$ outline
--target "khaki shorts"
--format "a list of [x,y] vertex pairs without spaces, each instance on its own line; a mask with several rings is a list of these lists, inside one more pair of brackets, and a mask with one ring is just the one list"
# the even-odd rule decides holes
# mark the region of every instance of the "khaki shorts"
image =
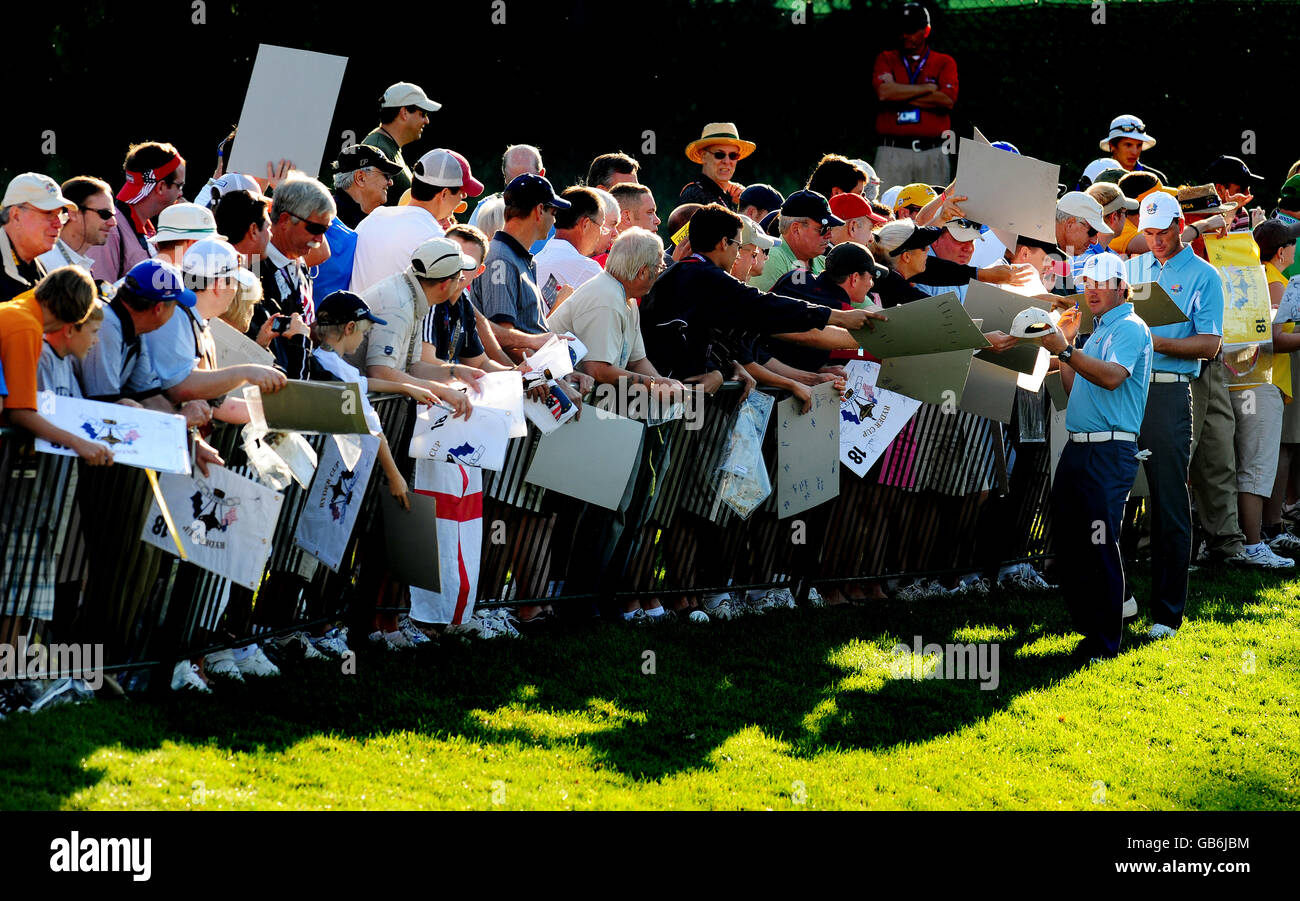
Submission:
[[1283,402],[1280,390],[1275,385],[1265,384],[1230,392],[1236,425],[1234,442],[1237,462],[1237,491],[1267,497],[1271,495],[1277,471],[1283,414]]

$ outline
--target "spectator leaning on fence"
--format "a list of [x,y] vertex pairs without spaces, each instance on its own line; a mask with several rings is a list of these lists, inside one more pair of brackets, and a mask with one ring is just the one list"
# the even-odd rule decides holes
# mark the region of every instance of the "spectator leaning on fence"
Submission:
[[419,139],[429,120],[429,113],[440,109],[442,105],[430,99],[420,87],[412,83],[400,82],[389,87],[380,99],[380,124],[360,142],[378,148],[400,169],[393,174],[393,184],[388,193],[385,203],[393,207],[411,186],[411,174],[401,153],[401,148]]
[[105,181],[89,176],[76,176],[61,184],[61,191],[65,199],[76,207],[63,227],[55,246],[37,259],[47,272],[65,265],[79,265],[91,272],[94,260],[83,252],[89,248],[102,245],[115,236],[116,218],[111,195],[111,188]]
[[38,390],[51,391],[60,396],[80,398],[84,397],[77,368],[97,342],[99,332],[103,325],[105,305],[98,298],[92,305],[85,319],[78,323],[70,323],[58,329],[46,332],[39,362],[37,378]]
[[782,243],[771,250],[761,273],[750,277],[749,284],[761,291],[768,291],[785,273],[798,269],[806,270],[809,280],[824,270],[824,255],[830,246],[830,230],[845,223],[833,214],[825,197],[813,191],[801,190],[791,194],[782,206],[780,216],[780,235]]
[[877,98],[881,105],[875,122],[880,144],[873,167],[884,185],[913,183],[947,184],[951,176],[948,156],[943,150],[944,133],[951,128],[949,113],[958,97],[957,65],[953,57],[932,50],[929,45],[930,27],[929,13],[921,3],[905,3],[898,19],[899,49],[882,51],[875,60],[873,78]]
[[372,315],[382,320],[371,325],[364,346],[363,364],[368,377],[412,385],[428,391],[461,415],[469,415],[470,405],[464,393],[440,383],[458,378],[470,384],[483,373],[471,367],[422,362],[422,325],[431,308],[458,297],[468,283],[466,274],[460,269],[450,269],[448,261],[465,262],[465,268],[472,271],[479,264],[462,254],[457,243],[443,237],[425,241],[412,251],[407,268],[375,284],[362,295]]
[[147,238],[155,232],[153,220],[167,207],[181,200],[186,176],[185,162],[173,145],[150,141],[130,146],[124,164],[125,183],[116,196],[116,227],[113,239],[100,246],[90,248],[85,252],[95,261],[91,271],[95,278],[115,282],[121,278],[136,264],[153,256]]
[[0,364],[3,368],[8,394],[5,400],[4,415],[8,422],[44,439],[74,449],[83,460],[92,465],[104,465],[112,462],[112,453],[106,446],[84,439],[55,426],[38,412],[37,395],[38,366],[42,351],[44,334],[85,322],[95,301],[96,287],[88,272],[80,267],[62,267],[43,277],[36,286],[9,302],[0,304]]
[[[319,247],[332,222],[336,210],[333,199],[323,185],[299,172],[293,172],[275,190],[270,213],[272,232],[259,272],[263,288],[263,299],[255,310],[247,334],[263,347],[271,349],[279,366],[292,378],[304,378],[308,348],[307,328],[314,319],[314,296],[312,282],[302,258]],[[287,317],[291,323],[279,336],[273,331],[276,317]]]
[[242,398],[226,397],[244,384],[255,384],[263,393],[274,393],[286,384],[285,375],[270,365],[248,364],[219,368],[208,321],[221,315],[228,309],[241,284],[255,285],[257,277],[240,266],[238,254],[230,244],[220,237],[209,237],[196,242],[186,251],[181,266],[181,273],[187,289],[195,293],[194,307],[183,307],[162,326],[144,336],[156,382],[166,400],[178,406],[197,401],[212,406],[212,416],[228,422],[240,424],[248,422],[248,414]]
[[0,259],[3,264],[0,274],[0,302],[6,301],[34,287],[47,272],[39,259],[56,245],[61,229],[77,206],[62,195],[58,184],[48,177],[37,173],[24,173],[10,180],[0,204]]
[[691,219],[692,255],[666,270],[642,304],[642,330],[649,359],[661,373],[684,382],[700,383],[708,394],[716,392],[727,375],[742,379],[743,370],[731,354],[722,359],[714,342],[738,328],[750,333],[768,334],[821,347],[855,349],[859,346],[847,329],[863,328],[869,319],[884,319],[881,314],[859,310],[836,310],[764,292],[740,282],[730,275],[742,242],[743,222],[740,216],[715,203],[698,210]]
[[1076,627],[1085,636],[1078,653],[1085,659],[1116,657],[1122,637],[1123,605],[1128,595],[1119,544],[1125,507],[1138,467],[1136,439],[1145,414],[1152,361],[1152,338],[1146,324],[1133,312],[1123,260],[1111,253],[1091,256],[1082,271],[1084,299],[1095,318],[1095,329],[1085,349],[1076,349],[1058,329],[1043,338],[1042,345],[1060,357],[1062,381],[1070,397],[1065,420],[1069,441],[1065,444],[1053,483],[1054,543],[1064,577],[1060,581]]

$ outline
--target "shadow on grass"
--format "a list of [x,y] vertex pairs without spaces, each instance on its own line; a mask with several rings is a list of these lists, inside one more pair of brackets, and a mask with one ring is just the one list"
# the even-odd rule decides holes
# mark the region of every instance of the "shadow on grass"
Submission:
[[[118,745],[131,752],[156,750],[165,742],[218,747],[232,752],[279,751],[319,734],[366,738],[407,730],[442,739],[460,736],[475,742],[586,749],[605,767],[631,779],[655,780],[713,765],[709,757],[736,733],[754,726],[808,758],[830,748],[883,750],[952,733],[1003,709],[1020,693],[1049,686],[1078,669],[1070,654],[1076,642],[1060,597],[995,594],[985,600],[941,599],[910,604],[888,600],[870,607],[789,611],[722,624],[636,628],[613,625],[585,626],[519,641],[466,646],[456,641],[400,656],[360,647],[355,675],[342,675],[339,663],[290,662],[283,677],[260,684],[221,684],[215,697],[181,695],[160,704],[138,701],[61,708],[0,724],[0,807],[53,808],[105,776],[81,763],[100,749]],[[982,691],[979,681],[893,679],[886,670],[895,644],[911,645],[916,635],[924,645],[991,640],[998,644],[997,687]],[[1234,573],[1194,585],[1189,614],[1227,623],[1242,618],[1262,588],[1276,588],[1277,577]],[[1224,804],[1234,805],[1235,787],[1222,786]],[[554,719],[570,719],[569,727],[552,728]],[[1134,580],[1140,598],[1146,586]]]

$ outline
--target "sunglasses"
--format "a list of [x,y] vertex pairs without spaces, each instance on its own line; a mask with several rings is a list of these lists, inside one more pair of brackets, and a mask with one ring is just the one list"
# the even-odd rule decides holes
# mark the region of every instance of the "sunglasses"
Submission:
[[812,227],[817,228],[819,235],[823,237],[828,235],[831,229],[831,227],[827,225],[822,225],[818,223],[810,221],[802,224]]
[[739,152],[712,151],[711,154],[717,160],[729,159],[733,161],[738,161],[741,157]]
[[81,206],[78,208],[84,213],[95,213],[102,221],[108,221],[114,217],[114,211],[112,208],[102,209],[98,209]]
[[1137,124],[1135,125],[1122,125],[1116,127],[1112,130],[1124,133],[1135,133],[1142,132],[1145,127],[1143,124]]
[[286,210],[285,212],[302,222],[307,232],[313,235],[320,236],[325,234],[328,230],[330,226],[310,221],[306,218],[292,212]]
[[1098,235],[1098,231],[1094,228],[1088,227],[1087,232],[1088,238],[1094,238]]

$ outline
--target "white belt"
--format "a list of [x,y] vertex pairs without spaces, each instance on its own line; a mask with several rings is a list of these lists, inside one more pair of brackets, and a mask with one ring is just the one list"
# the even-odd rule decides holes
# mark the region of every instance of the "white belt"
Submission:
[[1191,376],[1186,374],[1182,374],[1162,372],[1152,372],[1151,382],[1156,383],[1174,383],[1178,382],[1187,383],[1191,382]]
[[1123,431],[1103,431],[1101,432],[1077,433],[1069,433],[1069,441],[1076,443],[1099,443],[1114,440],[1136,442],[1138,436],[1134,433]]

